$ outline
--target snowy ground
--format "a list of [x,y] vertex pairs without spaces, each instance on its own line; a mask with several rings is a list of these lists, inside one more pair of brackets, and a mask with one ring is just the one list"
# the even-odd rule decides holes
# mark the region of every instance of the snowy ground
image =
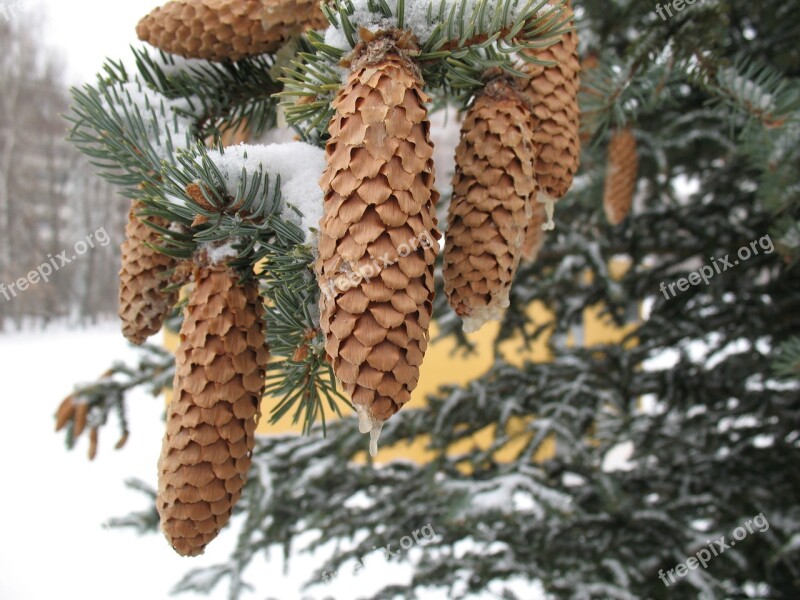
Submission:
[[[124,480],[135,476],[154,486],[162,433],[163,401],[143,394],[130,399],[131,436],[123,451],[112,450],[116,439],[101,438],[97,459],[91,463],[86,458],[86,439],[72,452],[66,452],[62,435],[53,433],[55,408],[76,382],[93,380],[114,361],[135,357],[113,322],[81,332],[62,329],[0,334],[0,360],[4,375],[4,409],[0,425],[0,450],[3,478],[0,512],[4,520],[0,543],[0,600],[27,600],[78,596],[83,600],[105,600],[113,595],[117,600],[166,599],[172,586],[192,567],[226,561],[232,548],[236,532],[225,530],[201,558],[185,559],[176,555],[160,535],[139,536],[130,531],[103,528],[106,519],[146,507],[144,498],[124,487]],[[320,556],[293,556],[290,570],[284,571],[283,559],[276,554],[270,562],[263,560],[248,570],[248,579],[257,589],[244,595],[242,600],[352,600],[388,583],[408,580],[408,568],[386,563],[379,554],[369,555],[358,575],[342,574],[335,580],[304,593],[299,586],[320,563]],[[179,595],[188,600],[200,598],[225,599],[227,589],[221,585],[211,596]],[[532,600],[538,596],[525,584],[512,587]],[[424,600],[446,600],[446,595],[431,592],[418,595]],[[501,597],[493,594],[481,598]]]

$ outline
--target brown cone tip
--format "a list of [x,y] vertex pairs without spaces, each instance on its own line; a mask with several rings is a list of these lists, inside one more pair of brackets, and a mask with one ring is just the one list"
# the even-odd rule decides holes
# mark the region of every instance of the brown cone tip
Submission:
[[604,210],[609,223],[616,226],[623,221],[629,213],[631,208],[638,174],[638,156],[636,140],[630,128],[624,128],[614,134],[608,147],[608,162],[603,201]]
[[330,138],[326,147],[327,166],[320,183],[325,193],[325,212],[320,224],[318,279],[321,290],[321,327],[326,337],[326,350],[336,375],[359,411],[362,432],[373,431],[373,448],[380,425],[407,403],[419,380],[419,369],[427,348],[434,293],[434,267],[440,235],[436,229],[433,151],[422,83],[415,66],[397,50],[377,51],[381,39],[368,44],[361,66],[355,66],[333,103],[335,114],[329,125]]
[[[135,199],[132,203],[126,228],[126,238],[121,247],[122,263],[120,272],[119,303],[119,315],[121,319],[123,335],[134,344],[142,344],[149,337],[160,331],[164,320],[177,301],[177,291],[165,292],[170,283],[169,279],[170,271],[176,267],[176,260],[151,248],[148,244],[158,245],[160,241],[157,232],[146,223],[138,214],[145,206]],[[166,221],[156,217],[148,217],[147,220],[159,226],[166,226]]]
[[[561,199],[568,192],[580,164],[580,113],[578,103],[578,93],[580,86],[580,65],[578,53],[578,34],[573,30],[564,34],[557,42],[546,48],[522,50],[525,54],[538,60],[556,63],[551,66],[522,62],[519,68],[527,76],[520,79],[520,84],[532,108],[534,137],[537,153],[535,170],[540,193],[554,200]],[[570,6],[564,5],[564,18],[568,18],[570,26],[574,25],[574,14]]]
[[140,20],[136,28],[138,38],[163,51],[185,57],[215,61],[236,61],[246,57],[276,51],[290,38],[308,29],[321,29],[328,25],[317,0],[174,0],[156,9]]
[[265,340],[263,307],[255,281],[239,282],[239,275],[224,267],[201,267],[197,272],[195,286],[189,298],[176,355],[176,370],[172,400],[168,408],[166,432],[158,465],[159,479],[157,506],[165,536],[178,554],[185,556],[197,556],[229,521],[233,507],[240,496],[251,461],[260,402],[269,355]]
[[462,126],[460,143],[456,150],[456,169],[453,181],[453,197],[449,208],[444,261],[444,284],[449,303],[463,320],[465,332],[477,331],[487,320],[500,320],[509,304],[510,288],[521,258],[526,238],[526,228],[532,216],[532,201],[535,197],[537,188],[533,170],[535,155],[530,113],[524,101],[505,79],[496,79],[487,85],[468,111]]

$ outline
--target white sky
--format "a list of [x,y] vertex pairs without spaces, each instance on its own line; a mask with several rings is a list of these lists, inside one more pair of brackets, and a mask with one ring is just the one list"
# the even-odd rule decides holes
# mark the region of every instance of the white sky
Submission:
[[106,57],[116,59],[130,57],[130,44],[141,44],[136,38],[135,27],[138,21],[155,7],[164,4],[164,0],[22,0],[23,8],[37,10],[44,17],[45,43],[56,50],[65,63],[65,82],[72,85],[92,80],[101,67]]

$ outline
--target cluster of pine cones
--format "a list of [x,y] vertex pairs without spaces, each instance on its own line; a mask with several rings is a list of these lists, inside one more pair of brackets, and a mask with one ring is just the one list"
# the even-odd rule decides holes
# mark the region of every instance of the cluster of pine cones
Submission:
[[[320,225],[317,273],[320,289],[321,324],[327,356],[359,414],[361,432],[371,432],[373,455],[382,424],[408,402],[415,388],[428,343],[434,293],[434,267],[441,237],[437,229],[433,155],[424,82],[414,61],[415,43],[405,32],[389,31],[376,35],[364,31],[348,62],[349,75],[334,99],[326,151],[327,167],[321,179],[326,209]],[[198,555],[228,521],[244,484],[250,462],[268,358],[262,303],[255,280],[199,252],[189,267],[156,250],[160,240],[156,230],[170,225],[134,200],[122,250],[120,309],[124,336],[137,345],[158,331],[177,301],[180,285],[192,280],[176,357],[176,372],[159,467],[158,509],[166,536],[178,554]],[[527,51],[536,62],[521,62],[519,79],[500,72],[485,74],[485,83],[463,118],[444,248],[444,281],[448,301],[470,331],[502,315],[508,305],[510,287],[521,260],[535,260],[547,229],[552,229],[553,206],[570,188],[580,160],[578,91],[580,69],[577,34],[572,28],[550,47]],[[293,34],[328,24],[317,2],[310,0],[174,0],[146,16],[136,28],[140,38],[165,51],[186,57],[222,61],[276,51]],[[629,207],[635,181],[636,147],[632,133],[623,129],[611,144],[606,210],[612,222],[620,222]],[[70,404],[61,411],[60,426],[70,418],[85,418],[86,409]],[[574,16],[568,4],[565,9],[571,25]]]
[[[415,44],[400,32],[385,32],[376,36],[365,32],[350,57],[348,79],[335,97],[326,151],[327,167],[321,182],[325,195],[325,214],[320,227],[318,278],[323,290],[334,290],[321,296],[321,325],[334,369],[358,410],[363,431],[374,433],[408,401],[419,380],[419,370],[428,342],[434,290],[434,264],[439,245],[421,242],[439,239],[434,212],[437,199],[424,83],[414,59]],[[580,69],[577,36],[573,28],[547,49],[528,50],[537,63],[522,62],[520,79],[501,73],[485,73],[486,83],[465,113],[456,158],[453,196],[449,209],[444,252],[444,284],[449,303],[471,331],[488,320],[500,318],[509,302],[510,286],[521,260],[534,260],[546,229],[552,228],[552,205],[567,193],[580,161],[578,90]],[[335,283],[343,271],[354,272],[359,285],[337,289]],[[573,20],[572,10],[566,6],[567,20]]]

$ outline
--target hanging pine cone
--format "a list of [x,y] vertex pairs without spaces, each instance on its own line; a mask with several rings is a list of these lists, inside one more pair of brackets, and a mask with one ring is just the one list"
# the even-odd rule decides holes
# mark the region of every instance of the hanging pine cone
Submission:
[[604,209],[608,222],[613,225],[617,225],[623,221],[630,211],[636,186],[638,171],[638,157],[636,140],[630,128],[624,128],[614,133],[608,148],[608,161],[603,200]]
[[317,270],[321,291],[321,326],[326,336],[326,349],[336,374],[359,412],[362,432],[372,431],[371,452],[376,452],[376,440],[382,423],[399,410],[409,399],[418,382],[420,366],[428,344],[434,287],[433,267],[438,249],[435,210],[438,193],[434,187],[434,170],[425,96],[419,71],[393,40],[385,37],[360,45],[346,85],[340,90],[332,104],[336,112],[329,125],[330,138],[326,148],[327,166],[320,183],[325,193],[325,212],[321,224]]
[[159,486],[157,504],[163,531],[172,546],[180,555],[197,556],[228,522],[234,505],[239,498],[250,465],[268,355],[265,338],[262,304],[255,281],[240,282],[237,274],[223,266],[202,266],[196,273],[195,286],[189,298],[176,355],[176,371],[159,466]]
[[456,169],[453,181],[453,197],[449,208],[444,261],[444,284],[449,303],[463,320],[465,332],[477,331],[487,320],[500,320],[509,304],[510,287],[520,261],[526,236],[525,231],[533,209],[531,204],[536,194],[536,183],[533,173],[535,155],[529,110],[515,89],[503,78],[497,78],[487,84],[466,115],[461,131],[461,141],[456,150]]
[[[177,301],[177,291],[164,291],[170,284],[169,277],[176,264],[176,260],[149,247],[148,244],[159,244],[158,233],[137,215],[145,207],[141,202],[134,200],[131,205],[126,231],[126,238],[121,247],[122,263],[120,272],[119,303],[119,315],[122,321],[123,335],[134,344],[142,344],[149,337],[160,331],[164,320]],[[164,220],[156,217],[148,217],[148,221],[160,226],[166,226]]]
[[137,26],[137,34],[140,39],[163,51],[189,58],[207,59],[213,61],[236,60],[277,50],[290,38],[310,28],[319,29],[328,25],[317,0],[174,0],[154,10],[142,19]]
[[533,214],[528,223],[526,230],[526,237],[522,252],[523,259],[531,263],[535,262],[541,249],[545,240],[546,233],[545,224],[547,220],[547,215],[544,205],[537,202],[532,203]]
[[[533,124],[536,158],[535,170],[539,191],[539,201],[544,203],[557,201],[567,194],[580,163],[580,142],[579,138],[580,114],[578,103],[578,93],[580,86],[580,64],[578,54],[578,34],[573,30],[564,34],[559,41],[546,48],[536,49],[524,49],[524,53],[539,60],[555,63],[551,66],[522,62],[519,68],[527,76],[520,79],[521,88],[527,97],[533,113]],[[571,27],[574,23],[574,13],[567,2],[561,20],[568,19]]]

